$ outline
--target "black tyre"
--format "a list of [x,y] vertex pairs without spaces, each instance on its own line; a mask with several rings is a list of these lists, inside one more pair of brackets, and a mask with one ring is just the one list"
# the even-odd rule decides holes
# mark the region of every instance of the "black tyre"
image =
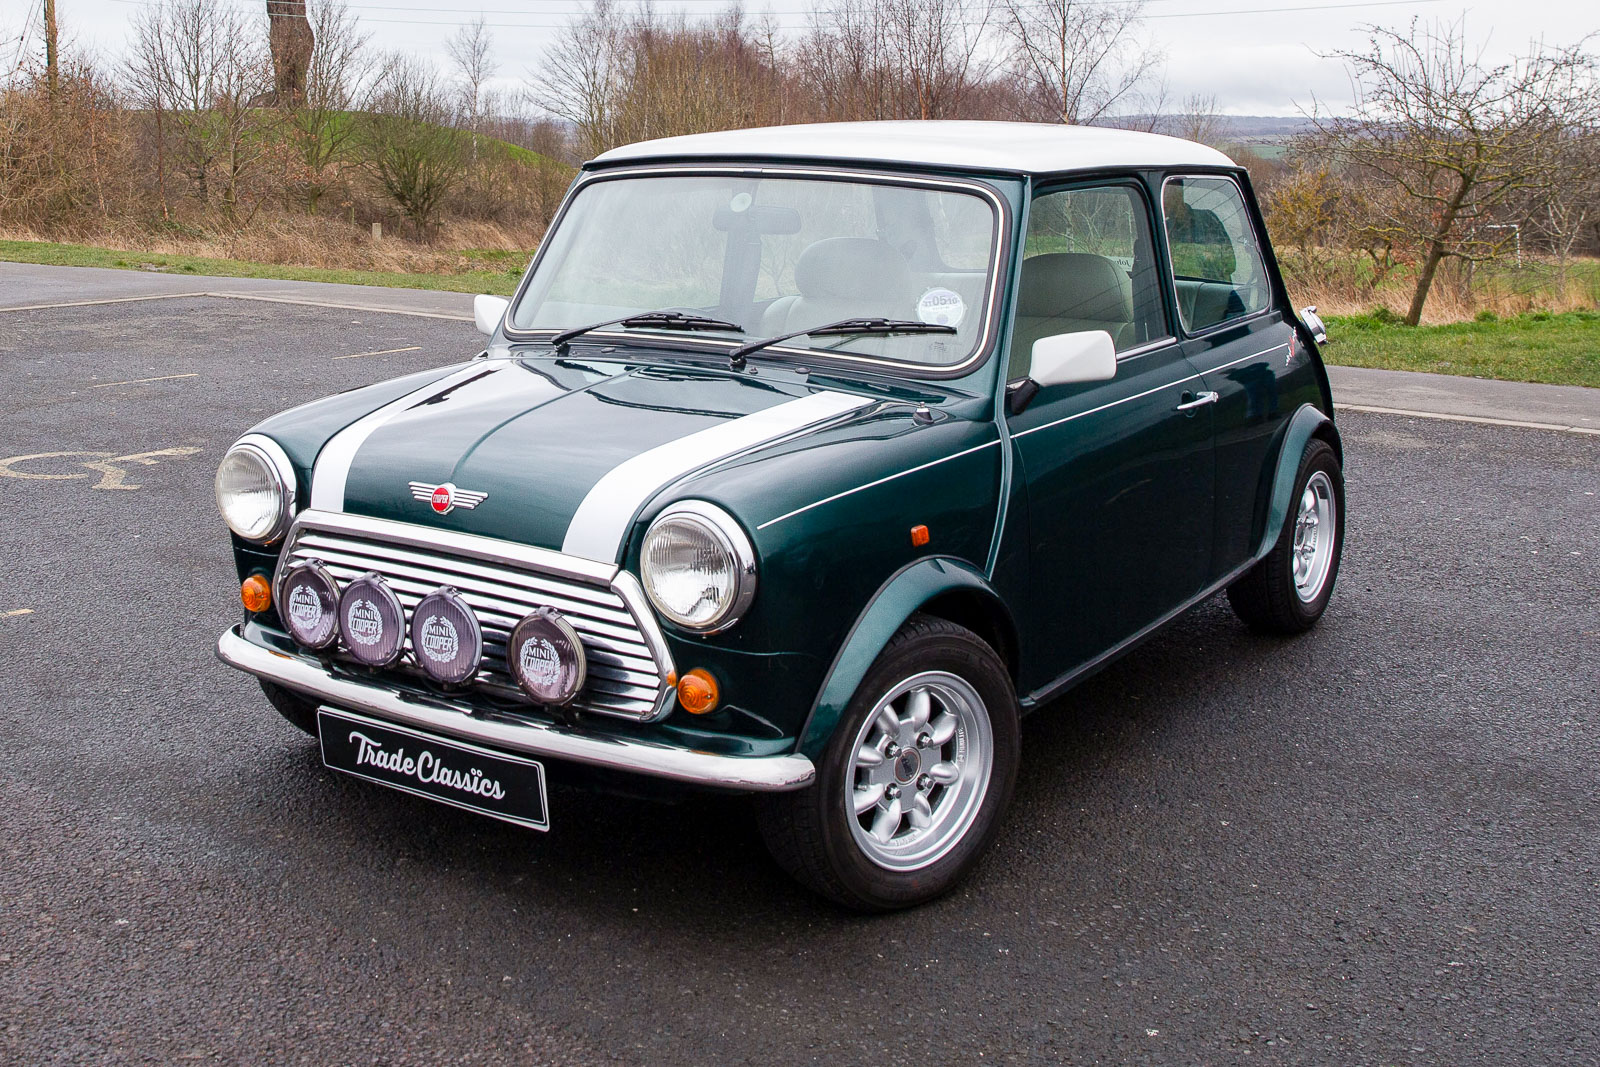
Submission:
[[258,678],[261,687],[268,700],[286,720],[304,732],[314,737],[318,736],[317,717],[317,705],[306,700],[292,691]]
[[1008,671],[993,649],[970,631],[941,619],[918,615],[909,620],[879,656],[847,708],[819,762],[817,780],[804,790],[764,797],[758,817],[766,841],[777,862],[804,885],[846,906],[863,911],[886,911],[920,904],[948,892],[973,868],[991,844],[1015,786],[1020,744],[1019,709]]
[[1295,634],[1306,631],[1322,616],[1332,595],[1341,557],[1345,523],[1344,484],[1339,460],[1330,445],[1315,437],[1306,446],[1298,471],[1295,495],[1279,538],[1270,552],[1227,590],[1234,612],[1253,629],[1266,633]]

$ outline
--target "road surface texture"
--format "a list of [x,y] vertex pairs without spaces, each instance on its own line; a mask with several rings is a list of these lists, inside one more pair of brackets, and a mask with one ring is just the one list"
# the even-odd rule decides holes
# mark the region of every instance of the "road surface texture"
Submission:
[[1600,1059],[1600,744],[1600,439],[1586,435],[1360,413],[1345,415],[1350,528],[1336,596],[1319,629],[1288,642],[1250,635],[1219,597],[1025,723],[1024,771],[992,857],[952,897],[915,911],[874,919],[846,914],[796,889],[764,854],[747,802],[695,798],[676,805],[554,790],[550,833],[529,833],[325,771],[313,742],[278,718],[252,681],[213,659],[213,640],[239,613],[226,535],[212,502],[211,475],[227,444],[265,414],[337,390],[472,354],[477,336],[458,320],[246,300],[184,297],[0,314],[0,534],[0,1061],[20,1064],[177,1062],[771,1064],[1569,1064]]

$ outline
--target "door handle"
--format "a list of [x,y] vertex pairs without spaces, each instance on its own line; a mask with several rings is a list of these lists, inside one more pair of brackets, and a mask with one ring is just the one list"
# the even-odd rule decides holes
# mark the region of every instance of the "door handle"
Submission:
[[1219,395],[1216,391],[1201,391],[1190,400],[1180,403],[1175,410],[1182,412],[1192,411],[1204,406],[1217,402]]

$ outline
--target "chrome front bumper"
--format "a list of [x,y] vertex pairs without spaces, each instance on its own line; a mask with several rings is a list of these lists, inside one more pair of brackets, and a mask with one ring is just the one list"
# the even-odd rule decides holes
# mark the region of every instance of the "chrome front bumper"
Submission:
[[217,644],[217,657],[226,664],[312,698],[397,723],[514,752],[694,784],[754,792],[779,792],[803,788],[814,780],[815,769],[809,758],[798,754],[752,757],[726,756],[622,738],[585,734],[557,724],[513,723],[476,718],[440,699],[425,701],[332,674],[317,664],[249,641],[234,627],[223,633]]

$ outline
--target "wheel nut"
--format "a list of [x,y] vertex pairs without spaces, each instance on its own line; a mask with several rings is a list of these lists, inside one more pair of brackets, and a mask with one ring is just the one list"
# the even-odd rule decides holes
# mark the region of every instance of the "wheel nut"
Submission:
[[886,795],[891,799],[895,799],[900,796],[901,790],[899,786],[895,784],[890,784],[886,790]]
[[927,748],[931,746],[932,742],[931,734],[927,732],[922,732],[918,737],[916,743],[919,748]]
[[935,784],[934,780],[928,774],[923,774],[918,778],[917,785],[918,789],[924,791],[930,790]]
[[891,741],[887,745],[884,753],[887,758],[893,759],[898,755],[900,748],[895,742]]

